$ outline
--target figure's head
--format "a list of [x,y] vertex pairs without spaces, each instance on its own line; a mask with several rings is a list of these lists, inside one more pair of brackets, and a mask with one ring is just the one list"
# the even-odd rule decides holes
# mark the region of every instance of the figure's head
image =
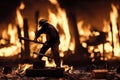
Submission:
[[48,20],[44,19],[41,19],[39,22],[40,27],[41,26],[45,24],[45,22],[46,24]]

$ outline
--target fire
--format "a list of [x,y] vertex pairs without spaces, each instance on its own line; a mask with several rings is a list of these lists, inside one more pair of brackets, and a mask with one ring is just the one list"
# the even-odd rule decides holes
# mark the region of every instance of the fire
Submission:
[[33,66],[32,64],[20,64],[19,63],[18,68],[15,72],[15,73],[20,74],[24,74],[26,70],[27,69]]
[[1,52],[0,56],[5,57],[13,56],[18,54],[21,50],[20,49],[20,44],[19,43],[14,45],[13,45],[9,47],[7,47],[0,49],[0,54]]
[[25,70],[33,65],[30,64],[19,64],[19,69],[21,69],[25,71]]
[[[69,49],[72,51],[74,51],[75,45],[74,43],[76,42],[73,40],[71,42],[71,36],[70,35],[68,23],[66,13],[64,9],[61,9],[57,1],[58,0],[49,0],[52,4],[56,5],[57,11],[57,13],[52,12],[49,8],[48,11],[49,15],[48,19],[49,18],[48,20],[51,24],[55,26],[55,27],[58,31],[59,32],[61,33],[60,36],[60,46],[59,44],[60,50],[60,56],[63,57],[64,57],[64,51],[67,51]],[[47,61],[46,62],[46,66],[56,66],[53,60],[52,64],[48,62],[47,58],[43,57],[43,60]],[[61,29],[64,31],[61,32],[60,28]]]
[[119,42],[118,30],[117,21],[118,15],[118,11],[115,5],[112,4],[111,6],[113,11],[111,12],[110,13],[110,18],[111,22],[112,26],[111,24],[112,28],[112,32],[111,35],[113,35],[113,41],[114,49],[113,47],[114,56],[120,56],[120,52],[119,47],[120,49]]
[[[21,49],[21,46],[18,40],[18,39],[17,35],[18,37],[17,32],[17,28],[11,24],[8,25],[8,30],[4,32],[8,32],[6,33],[2,32],[4,33],[2,34],[4,37],[3,38],[2,42],[1,43],[5,44],[3,45],[8,45],[8,48],[7,46],[0,49],[0,54],[1,52],[0,56],[4,56],[5,57],[17,55],[20,51],[21,53],[20,47]],[[9,41],[10,42],[6,42],[4,39],[8,39]],[[5,36],[4,35],[7,35]],[[11,44],[11,45],[10,46],[10,44]]]
[[18,41],[17,35],[18,37],[17,33],[17,29],[14,25],[13,27],[12,24],[9,24],[8,27],[8,34],[10,37],[10,43],[15,43],[17,41]]
[[51,62],[49,62],[47,57],[44,57],[41,59],[45,61],[45,66],[48,67],[56,67],[56,65],[53,59],[52,58]]
[[[100,52],[102,61],[104,55],[106,60],[111,58],[112,51],[113,49],[114,55],[115,56],[120,56],[120,52],[119,48],[120,48],[119,42],[119,38],[118,34],[119,32],[117,24],[118,12],[118,11],[115,5],[112,4],[111,7],[112,7],[112,11],[110,13],[110,17],[111,25],[106,21],[104,19],[104,25],[105,25],[103,29],[104,32],[108,32],[108,34],[107,41],[109,42],[104,43],[104,48],[103,50],[103,45],[102,43],[97,46],[98,47],[94,46],[87,47],[89,46],[83,41],[90,39],[89,36],[95,36],[100,34],[99,32],[95,32],[93,33],[89,30],[92,28],[90,24],[84,26],[83,24],[86,23],[82,20],[77,22],[78,30],[79,34],[78,38],[79,36],[80,43],[82,43],[82,46],[86,48],[88,47],[88,49],[88,50],[91,54],[90,58],[94,58],[95,54],[93,51],[94,50],[96,52]],[[71,50],[72,52],[73,53],[74,53],[75,47],[75,41],[71,36],[70,34],[68,22],[65,10],[60,8],[60,6],[57,0],[49,0],[49,2],[55,6],[57,10],[56,12],[52,12],[52,11],[49,7],[48,12],[48,21],[52,24],[53,24],[60,34],[60,46],[59,44],[60,50],[60,56],[63,57],[64,57],[65,53],[65,51]],[[8,26],[8,30],[4,30],[2,34],[2,40],[0,40],[0,43],[5,44],[6,44],[5,38],[10,40],[10,44],[14,44],[9,47],[5,47],[1,49],[0,50],[0,56],[10,56],[16,55],[22,50],[20,50],[22,45],[23,48],[23,46],[24,45],[20,44],[17,33],[17,27],[14,25],[10,23]],[[19,27],[21,30],[21,34],[23,37],[24,32],[23,31],[23,19],[22,15],[20,11],[21,10],[25,8],[25,6],[22,2],[18,9],[17,7],[16,14],[17,14],[16,18],[16,22]],[[38,52],[40,48],[43,45],[39,45],[32,43],[30,43],[30,56],[34,57],[33,52]],[[55,66],[55,64],[53,60],[50,64],[46,57],[43,57],[43,60],[46,60],[46,66]],[[29,37],[30,39],[34,39],[35,35],[35,32],[29,30]],[[40,37],[40,41],[44,42],[46,39],[44,34]],[[111,47],[112,41],[112,35],[113,33],[113,42],[114,48],[112,45]],[[112,33],[111,31],[110,27],[112,27]],[[49,50],[47,54],[51,53],[50,52]],[[43,17],[39,17],[39,19],[44,17],[42,16]]]
[[[104,20],[103,22],[104,22],[103,32],[107,32],[108,34],[107,38],[105,39],[108,41],[103,44],[102,43],[96,46],[88,46],[88,50],[91,54],[91,55],[90,57],[94,59],[91,61],[94,61],[95,53],[93,52],[99,52],[101,56],[101,58],[99,59],[103,60],[107,60],[112,58],[112,53],[114,56],[118,56],[116,57],[120,56],[120,52],[119,48],[120,50],[119,39],[119,32],[117,24],[118,15],[118,11],[115,5],[111,4],[112,10],[110,13],[110,18],[111,26],[108,21]],[[85,47],[86,49],[87,45],[84,41],[90,39],[89,36],[94,36],[94,35],[96,36],[100,34],[99,32],[95,33],[97,32],[94,33],[94,32],[91,33],[90,29],[92,28],[90,24],[86,25],[88,26],[83,26],[84,22],[85,21],[80,20],[82,21],[78,21],[77,26],[78,24],[78,29],[80,37],[80,43],[82,43],[83,47]],[[113,47],[112,44],[112,34],[113,36]],[[112,27],[112,32],[111,30]],[[112,52],[113,49],[113,54]]]
[[[79,21],[77,24],[78,28],[77,26],[79,32],[80,38],[80,43],[82,43],[89,38],[90,34],[91,34],[90,30],[91,26],[90,25],[84,26],[83,27],[84,21]],[[87,32],[87,33],[86,34],[86,32]]]
[[120,50],[119,39],[119,34],[118,36],[119,32],[118,26],[119,27],[117,24],[117,20],[119,15],[118,16],[118,11],[116,6],[112,4],[111,5],[112,11],[110,13],[110,20],[111,24],[108,23],[110,22],[104,21],[105,28],[104,26],[104,31],[107,31],[108,33],[108,35],[107,40],[110,41],[104,44],[105,52],[108,53],[110,53],[105,55],[106,57],[106,58],[110,59],[114,56],[120,57],[118,56],[120,56],[120,52],[119,48]]
[[[17,26],[10,23],[8,25],[8,29],[3,31],[2,35],[2,39],[3,38],[0,42],[1,43],[5,45],[8,45],[8,48],[7,46],[2,48],[1,50],[0,48],[0,54],[1,52],[0,56],[6,57],[10,56],[19,55],[17,54],[21,52],[21,45],[18,38]],[[20,28],[24,27],[23,26],[23,20],[22,16],[20,12],[20,9],[24,9],[24,5],[22,2],[19,8],[17,8],[16,12],[17,16],[16,20]],[[5,39],[8,39],[9,41],[10,42],[6,42]]]
[[[118,33],[119,29],[118,31],[117,21],[118,15],[118,11],[115,5],[111,4],[112,10],[110,13],[110,20],[111,24],[108,23],[110,22],[104,21],[104,26],[103,31],[108,32],[108,34],[107,41],[109,42],[104,43],[104,52],[100,52],[103,53],[100,55],[105,56],[104,58],[102,57],[100,58],[106,60],[110,59],[114,56],[120,57],[118,56],[120,56],[120,52],[119,48],[120,50],[119,39],[119,34],[118,36],[119,32]],[[99,47],[100,51],[103,51],[102,47],[103,46]]]
[[[60,46],[60,51],[64,51],[62,52],[69,50],[67,49],[73,50],[74,48],[74,41],[70,42],[71,36],[70,35],[68,23],[65,10],[60,8],[59,4],[58,4],[57,0],[49,0],[52,4],[56,5],[58,13],[57,11],[57,15],[56,13],[51,12],[51,10],[49,10],[49,20],[56,28],[57,26],[58,31],[60,32],[58,27],[60,26],[60,27],[63,31],[64,32],[60,34],[60,43],[61,41]],[[69,46],[72,45],[72,48]]]
[[16,20],[20,28],[24,27],[23,26],[23,18],[21,14],[20,10],[24,9],[25,6],[22,2],[20,6],[19,7],[19,9],[18,7],[16,11],[17,17],[17,19]]

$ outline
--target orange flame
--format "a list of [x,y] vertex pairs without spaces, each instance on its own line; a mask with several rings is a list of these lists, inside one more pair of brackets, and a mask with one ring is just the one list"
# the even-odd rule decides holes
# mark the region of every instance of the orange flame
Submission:
[[[0,56],[6,57],[11,56],[17,55],[17,54],[21,52],[21,45],[19,41],[18,37],[17,33],[18,35],[17,31],[17,27],[14,25],[10,23],[9,25],[8,23],[8,30],[4,31],[6,30],[3,31],[2,36],[3,40],[0,41],[1,43],[6,45],[11,44],[11,45],[7,47],[2,47],[4,48],[0,49],[0,54],[1,52]],[[19,10],[24,8],[24,4],[22,2],[20,6],[16,11],[17,17],[17,19],[16,20],[18,24],[22,29],[23,25],[23,20],[22,16],[20,12],[21,11]],[[5,40],[3,39],[7,39],[10,40],[10,43],[5,43]]]
[[17,19],[16,20],[18,24],[20,27],[21,29],[23,26],[23,18],[21,14],[20,10],[24,9],[25,6],[22,2],[19,7],[19,9],[18,7],[16,11],[17,17]]
[[[60,46],[59,44],[60,50],[60,56],[63,57],[64,55],[64,51],[67,51],[69,49],[73,51],[74,51],[74,45],[75,47],[74,43],[74,39],[71,43],[70,41],[71,37],[70,36],[69,28],[67,18],[65,10],[61,9],[57,1],[58,0],[49,0],[51,3],[55,5],[57,9],[57,13],[53,13],[50,9],[48,9],[49,17],[48,21],[55,26],[55,27],[58,31],[59,32],[58,24],[59,26],[63,31],[62,35],[61,33],[60,36]],[[54,66],[52,67],[56,66],[54,62],[54,61],[51,63],[49,63],[46,57],[42,57],[44,58],[42,59],[46,61],[46,66]],[[44,40],[44,35],[43,38]]]
[[112,4],[111,6],[113,11],[111,12],[110,13],[110,18],[112,25],[113,34],[114,44],[114,51],[113,49],[114,53],[114,56],[120,56],[120,52],[119,47],[120,49],[119,42],[119,37],[118,39],[119,35],[118,37],[118,31],[117,26],[118,28],[117,24],[118,12],[118,11],[115,5]]
[[[63,52],[68,50],[69,49],[73,51],[74,51],[75,45],[74,46],[74,41],[70,42],[71,37],[70,34],[69,29],[68,22],[65,10],[60,8],[59,4],[58,4],[57,0],[49,0],[52,4],[56,5],[58,13],[56,14],[50,11],[52,10],[49,10],[49,20],[53,25],[57,27],[57,25],[61,25],[60,26],[64,32],[65,33],[60,34],[60,43],[61,41],[60,46],[60,50],[63,51]],[[69,46],[72,45],[72,47]]]

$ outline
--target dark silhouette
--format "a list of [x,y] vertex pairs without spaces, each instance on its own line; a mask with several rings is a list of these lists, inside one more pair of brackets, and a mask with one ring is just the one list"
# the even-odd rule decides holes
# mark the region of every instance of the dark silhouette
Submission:
[[[42,18],[39,22],[39,26],[42,28],[36,32],[36,35],[34,40],[38,40],[37,39],[42,33],[46,34],[46,37],[47,39],[45,43],[39,52],[40,53],[45,54],[48,49],[51,48],[51,52],[52,51],[56,66],[60,67],[60,63],[59,48],[60,40],[59,39],[59,35],[57,31],[54,27],[54,26],[48,23],[47,20],[43,19]],[[41,58],[44,56],[40,55],[38,57],[41,61]]]

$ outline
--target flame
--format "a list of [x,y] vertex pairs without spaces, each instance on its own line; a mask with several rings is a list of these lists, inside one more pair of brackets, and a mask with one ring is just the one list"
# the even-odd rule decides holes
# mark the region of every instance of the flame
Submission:
[[49,0],[51,3],[56,5],[57,4],[58,4],[57,0]]
[[[14,26],[11,24],[8,25],[8,31],[3,31],[2,35],[3,35],[3,39],[1,40],[2,42],[1,43],[3,43],[4,45],[8,45],[8,47],[7,46],[0,49],[0,52],[1,53],[0,56],[3,56],[3,57],[14,56],[15,55],[17,55],[21,51],[21,46],[18,39],[17,30],[16,26]],[[9,40],[10,39],[10,41],[9,41],[11,43],[5,42],[5,40],[4,39],[8,39]],[[8,44],[11,44],[11,45],[8,45]],[[6,36],[4,36],[6,34]],[[6,32],[6,33],[5,32]],[[8,38],[9,38],[9,39]]]
[[118,11],[115,5],[111,4],[112,10],[114,10],[110,12],[110,18],[112,26],[113,34],[113,38],[114,42],[113,40],[114,50],[113,49],[114,53],[114,56],[120,56],[120,52],[119,48],[120,48],[119,44],[119,40],[118,36],[119,38],[118,34],[118,30],[117,21],[118,15]]
[[26,70],[27,69],[33,66],[32,64],[20,64],[19,63],[18,68],[15,72],[15,73],[24,74]]
[[[90,35],[91,34],[90,29],[91,28],[90,24],[86,25],[87,26],[83,26],[84,22],[85,21],[79,21],[77,24],[78,28],[77,26],[79,32],[80,38],[80,42],[84,41],[84,40],[88,39],[88,38]],[[86,34],[86,32],[87,32],[87,33]]]
[[33,65],[30,64],[19,64],[19,69],[21,69],[25,71],[25,70]]
[[20,43],[16,43],[16,44],[9,47],[5,47],[1,49],[0,50],[0,54],[1,52],[0,56],[5,57],[13,56],[18,54],[18,53],[22,51],[20,50],[21,46]]
[[18,7],[16,11],[17,17],[17,19],[16,20],[20,28],[24,27],[23,26],[23,18],[21,14],[20,10],[24,9],[25,6],[24,3],[21,3],[19,7],[19,9]]
[[41,59],[45,61],[45,66],[48,67],[56,67],[56,65],[53,59],[52,59],[50,63],[47,57],[44,57]]
[[[49,20],[53,25],[57,27],[57,25],[61,25],[60,26],[64,32],[65,33],[60,34],[60,43],[61,41],[60,46],[60,50],[64,51],[63,52],[68,50],[69,49],[71,48],[68,46],[73,44],[70,44],[70,38],[71,40],[69,29],[68,23],[65,10],[60,8],[59,4],[58,4],[57,0],[49,0],[52,4],[56,5],[56,6],[58,13],[57,14],[52,12],[53,11],[49,10]],[[73,47],[74,49],[74,44]]]
[[[55,5],[57,9],[57,12],[55,13],[50,9],[48,9],[48,21],[52,24],[53,24],[60,34],[60,42],[61,42],[59,46],[60,48],[60,56],[63,57],[64,57],[65,53],[64,52],[68,50],[72,50],[74,54],[75,46],[75,42],[72,38],[70,34],[68,23],[68,22],[65,10],[60,8],[59,4],[58,4],[57,0],[49,0],[50,3]],[[3,39],[1,40],[0,41],[1,44],[6,44],[5,38],[6,39],[10,39],[10,44],[14,44],[9,47],[5,47],[1,49],[0,50],[0,56],[12,56],[17,54],[21,51],[20,49],[22,45],[17,41],[19,41],[17,37],[18,37],[17,32],[17,27],[10,23],[8,26],[8,31],[6,30],[3,31],[2,36]],[[115,5],[112,4],[111,7],[112,7],[112,11],[110,13],[110,19],[112,26],[113,31],[114,47],[114,56],[120,56],[120,52],[119,48],[120,48],[119,44],[118,31],[117,25],[118,11]],[[100,34],[99,32],[91,33],[90,29],[91,27],[91,25],[89,24],[84,26],[84,21],[82,20],[80,21],[78,21],[77,26],[78,26],[78,30],[80,39],[79,39],[83,46],[84,47],[85,47],[86,49],[87,45],[84,41],[89,39],[90,34],[91,35],[95,35],[95,36]],[[112,48],[111,44],[112,42],[111,35],[110,26],[108,22],[104,20],[104,26],[103,30],[104,32],[108,32],[108,35],[107,40],[110,42],[105,43],[104,46],[105,53],[109,53],[110,54],[105,54],[105,60],[110,59],[111,57]],[[22,37],[24,33],[23,30],[23,18],[20,11],[21,10],[25,8],[25,6],[22,2],[18,9],[17,7],[16,14],[17,14],[16,21],[19,26],[19,28],[20,26]],[[102,56],[101,58],[102,60],[104,55],[103,50],[103,45],[101,44],[96,47],[98,48],[94,48],[97,46],[92,46],[88,47],[88,50],[91,54],[91,56],[89,57],[93,58],[95,56],[93,50],[96,52],[100,51],[100,52]],[[30,47],[31,53],[38,50],[41,46],[42,45],[38,46],[36,44],[30,43],[31,46]],[[52,67],[56,66],[53,60],[50,64],[46,57],[42,57],[44,58],[42,59],[46,61],[46,66],[52,66]],[[29,35],[30,39],[34,39],[35,35],[34,31],[29,31]],[[44,34],[40,37],[43,39],[39,39],[43,42],[46,41],[46,38]],[[29,54],[32,56],[35,56],[33,55]],[[61,66],[63,66],[62,64]],[[61,31],[62,30],[64,31]],[[93,60],[94,62],[94,59]]]
[[29,35],[31,36],[28,38],[33,39],[34,39],[35,35],[34,31],[30,31]]
[[7,31],[8,30],[3,30],[2,35],[3,40],[4,39],[8,39],[8,35],[6,35]]
[[[110,13],[110,20],[112,25],[108,24],[110,23],[104,20],[104,25],[103,30],[104,32],[108,32],[108,36],[106,40],[109,42],[104,43],[104,53],[103,50],[103,46],[102,45],[98,45],[98,51],[100,51],[102,58],[101,56],[101,60],[107,60],[112,58],[112,49],[114,53],[114,56],[118,56],[116,57],[120,56],[120,49],[119,51],[120,47],[119,42],[118,30],[119,32],[117,24],[118,15],[118,11],[115,5],[111,4],[112,10]],[[112,35],[113,33],[113,43],[114,47],[110,44],[112,44]],[[91,52],[91,57],[94,58],[94,53]],[[112,26],[112,32],[111,31],[110,27],[111,28]],[[88,51],[94,50],[92,49]],[[94,59],[93,60],[94,62]]]
[[[48,19],[49,17],[48,21],[53,25],[54,25],[54,26],[58,31],[59,33],[60,31],[58,27],[60,27],[63,31],[64,32],[60,34],[60,46],[59,44],[60,49],[61,53],[60,51],[60,56],[64,57],[62,56],[64,56],[64,51],[67,51],[69,49],[73,51],[74,51],[75,45],[74,46],[75,41],[73,40],[70,42],[71,37],[70,36],[69,28],[66,14],[65,10],[60,8],[59,4],[58,4],[57,0],[49,0],[49,2],[52,2],[50,3],[55,5],[57,9],[57,13],[52,12],[49,8],[48,11],[49,16]],[[54,60],[53,61],[49,63],[49,62],[46,57],[44,57],[41,59],[46,61],[46,66],[52,67],[50,66],[55,67],[56,66]],[[43,34],[42,38],[45,39]]]
[[10,43],[16,43],[14,42],[18,41],[17,29],[16,26],[12,26],[12,24],[9,24],[8,27],[8,34],[10,37]]
[[[0,49],[0,54],[1,52],[0,56],[5,57],[12,56],[16,55],[21,52],[21,45],[18,38],[17,28],[16,25],[14,25],[10,23],[8,25],[8,29],[3,31],[2,34],[2,38],[3,38],[0,42],[1,43],[5,45],[9,45],[7,46],[6,46]],[[24,9],[24,5],[22,2],[19,8],[17,8],[16,12],[17,16],[16,21],[18,24],[21,29],[23,26],[23,20],[22,16],[20,12],[20,9]],[[10,42],[6,42],[5,39],[8,39],[9,41]]]

